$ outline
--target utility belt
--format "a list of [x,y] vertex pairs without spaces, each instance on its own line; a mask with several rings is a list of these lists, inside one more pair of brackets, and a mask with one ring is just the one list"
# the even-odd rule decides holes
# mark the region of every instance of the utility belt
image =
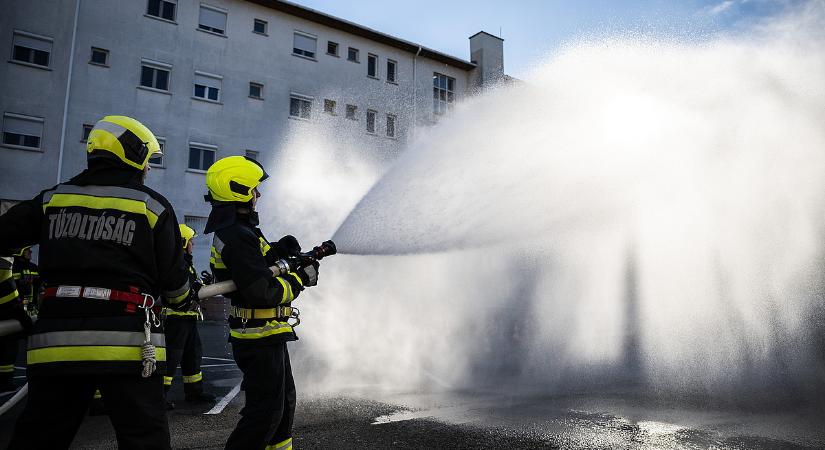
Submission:
[[231,306],[229,312],[232,317],[243,319],[280,319],[284,321],[292,317],[294,312],[297,316],[298,309],[287,306],[278,306],[274,308],[258,309],[250,309]]
[[160,313],[160,305],[156,305],[153,297],[149,294],[121,291],[105,288],[61,285],[57,287],[51,287],[45,289],[44,299],[53,298],[82,298],[121,302],[125,304],[126,311],[132,313],[136,313],[138,309],[150,309],[156,314]]

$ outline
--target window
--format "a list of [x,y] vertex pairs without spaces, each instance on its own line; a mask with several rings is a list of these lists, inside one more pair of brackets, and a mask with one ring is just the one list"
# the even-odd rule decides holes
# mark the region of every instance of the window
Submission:
[[387,114],[386,119],[386,136],[391,138],[395,138],[396,129],[395,131],[396,116]]
[[184,223],[195,231],[198,236],[195,238],[202,237],[209,237],[204,235],[204,232],[208,217],[184,215]]
[[353,120],[357,120],[357,106],[348,104],[346,106],[346,118],[349,119]]
[[455,79],[439,73],[434,73],[433,78],[433,110],[435,114],[442,115],[452,110],[454,101]]
[[359,50],[351,47],[349,47],[348,50],[348,55],[347,57],[348,61],[359,62]]
[[107,66],[108,62],[109,50],[93,47],[92,46],[91,51],[90,63],[98,65]]
[[334,115],[335,114],[335,110],[336,102],[332,100],[328,99],[324,99],[324,112],[327,113]]
[[148,0],[147,15],[165,19],[171,21],[175,21],[176,6],[177,0]]
[[87,142],[89,134],[93,128],[93,124],[83,124],[82,127],[82,137],[81,142]]
[[[153,157],[148,160],[149,164],[156,167],[163,167],[163,154],[161,154]],[[161,153],[164,151],[165,143],[165,138],[156,137],[160,146]]]
[[316,37],[303,33],[295,32],[294,35],[293,54],[315,59],[316,49]]
[[169,91],[169,78],[171,66],[159,63],[149,62],[144,60],[141,64],[141,77],[140,86],[165,91]]
[[387,82],[396,83],[396,76],[397,62],[392,60],[387,60],[386,77]]
[[267,27],[268,23],[266,21],[258,19],[254,19],[253,26],[253,32],[260,34],[266,35],[267,31]]
[[368,133],[375,133],[375,124],[376,112],[372,110],[367,110],[366,117],[366,129]]
[[217,147],[211,145],[190,143],[188,168],[193,170],[206,171],[214,163]]
[[334,42],[330,41],[328,41],[327,46],[327,54],[335,56],[338,56],[338,44]]
[[199,29],[223,35],[225,33],[227,17],[227,11],[202,4],[200,6],[199,25]]
[[249,87],[249,97],[257,99],[262,99],[263,89],[263,85],[258,83],[252,82],[250,82]]
[[368,54],[367,73],[368,77],[377,78],[377,71],[378,57],[373,54]]
[[50,54],[52,49],[53,39],[51,38],[21,31],[14,31],[12,60],[37,66],[48,67],[50,62]]
[[194,97],[201,99],[217,102],[220,100],[220,91],[222,83],[222,77],[202,72],[195,72],[194,85]]
[[246,149],[245,154],[246,157],[257,161],[259,157],[259,151],[247,150]]
[[290,108],[289,113],[290,117],[305,119],[310,119],[311,115],[311,110],[312,98],[296,94],[292,94],[290,98]]
[[3,144],[30,149],[39,150],[41,145],[41,140],[45,121],[41,118],[10,113],[5,113],[3,117]]

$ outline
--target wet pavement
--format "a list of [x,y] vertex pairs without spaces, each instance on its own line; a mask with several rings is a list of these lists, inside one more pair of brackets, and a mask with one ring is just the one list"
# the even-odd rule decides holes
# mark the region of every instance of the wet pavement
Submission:
[[[562,395],[531,394],[505,395],[490,391],[456,392],[376,392],[363,386],[330,394],[300,392],[294,428],[295,448],[308,449],[466,448],[575,449],[804,449],[825,448],[825,408],[792,406],[742,407],[710,407],[691,402],[647,398],[631,392],[584,392]],[[219,396],[218,405],[191,405],[184,402],[178,377],[170,394],[177,408],[168,412],[173,447],[179,449],[220,449],[238,419],[245,395],[237,389],[241,375],[232,361],[223,324],[206,322],[202,326],[205,355],[203,370],[207,389]],[[106,415],[85,419],[72,449],[116,449],[113,430]],[[0,417],[0,449],[6,446],[16,416],[20,410],[19,406]],[[20,365],[17,376],[24,377],[25,372]],[[0,403],[10,396],[2,395]]]

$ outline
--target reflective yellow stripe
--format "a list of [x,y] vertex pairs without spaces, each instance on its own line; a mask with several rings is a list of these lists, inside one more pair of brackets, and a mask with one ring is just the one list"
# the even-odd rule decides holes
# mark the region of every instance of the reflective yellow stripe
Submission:
[[185,292],[182,294],[177,296],[171,297],[165,297],[166,302],[170,304],[176,304],[180,303],[188,297],[189,293],[189,289],[187,288]]
[[93,399],[101,399],[102,397],[101,391],[99,389],[97,390],[96,390],[93,396]]
[[264,450],[288,450],[292,449],[292,438],[289,438],[285,440],[273,445],[271,444],[266,446]]
[[239,339],[258,339],[279,334],[293,332],[292,326],[286,322],[270,321],[261,327],[241,329],[230,329],[230,336]]
[[4,296],[0,297],[0,304],[4,304],[17,298],[19,295],[18,291],[16,289],[12,292]]
[[227,268],[223,262],[221,257],[214,246],[211,249],[210,263],[214,268],[221,269],[225,269]]
[[[60,362],[107,361],[142,361],[141,352],[141,347],[131,346],[67,346],[63,347],[50,347],[27,350],[27,361],[29,365],[34,364]],[[163,347],[156,347],[156,357],[157,361],[166,361],[166,349]]]
[[292,277],[297,281],[299,285],[303,286],[303,283],[298,275],[294,272],[289,272],[288,275]]
[[12,373],[14,370],[14,365],[12,364],[8,364],[10,365],[0,365],[0,373]]
[[176,311],[168,308],[164,310],[164,314],[167,316],[187,316],[198,317],[199,315],[197,311]]
[[163,379],[164,385],[166,386],[170,386],[172,385],[173,377],[168,376],[164,376]]
[[264,239],[261,237],[259,237],[260,248],[262,255],[266,255],[271,248],[270,244]]
[[202,372],[198,372],[200,373],[194,375],[188,376],[184,375],[183,378],[183,382],[186,383],[195,383],[203,380]]
[[282,285],[283,289],[282,300],[278,303],[282,304],[286,304],[294,300],[294,296],[290,284],[281,278],[277,276],[276,280]]
[[145,203],[137,200],[126,199],[113,197],[96,197],[79,194],[68,194],[54,193],[49,202],[43,204],[44,213],[47,207],[83,207],[93,209],[111,209],[139,214],[146,216],[151,228],[154,227],[158,219],[157,215],[149,209]]

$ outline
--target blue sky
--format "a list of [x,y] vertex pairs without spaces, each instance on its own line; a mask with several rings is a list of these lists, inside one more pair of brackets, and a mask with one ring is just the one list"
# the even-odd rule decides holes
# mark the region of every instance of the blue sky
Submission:
[[720,31],[734,30],[754,19],[774,14],[799,1],[791,0],[505,0],[419,0],[403,2],[391,2],[375,0],[291,0],[297,3],[465,59],[469,59],[469,36],[483,30],[505,38],[505,72],[517,77],[522,76],[542,57],[566,42],[580,38],[630,32],[701,40]]

